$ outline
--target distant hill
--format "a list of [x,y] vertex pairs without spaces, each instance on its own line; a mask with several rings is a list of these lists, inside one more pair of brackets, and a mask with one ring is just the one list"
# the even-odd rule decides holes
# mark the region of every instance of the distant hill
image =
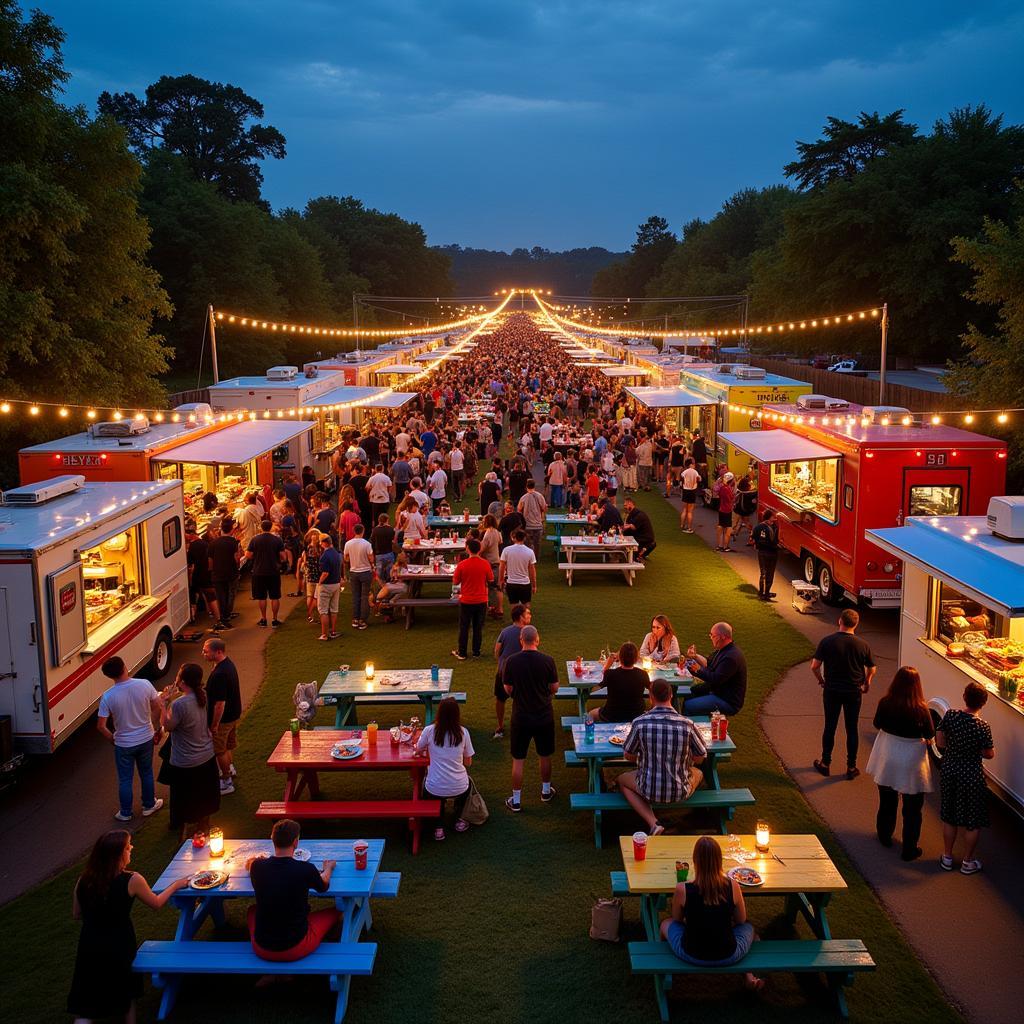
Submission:
[[550,289],[556,294],[585,296],[590,294],[591,282],[596,272],[614,262],[625,258],[629,254],[612,252],[600,247],[581,248],[556,253],[536,246],[531,249],[518,248],[510,252],[474,249],[451,245],[435,247],[451,259],[450,275],[455,283],[457,295],[484,295],[509,286],[533,286]]

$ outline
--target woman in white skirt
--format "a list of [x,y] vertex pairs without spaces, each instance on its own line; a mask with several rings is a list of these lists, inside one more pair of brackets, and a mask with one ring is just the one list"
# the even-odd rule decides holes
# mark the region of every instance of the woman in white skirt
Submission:
[[933,790],[927,744],[935,732],[930,713],[924,698],[920,675],[914,667],[905,666],[898,669],[885,696],[879,701],[873,723],[878,732],[865,770],[875,779],[879,792],[879,807],[876,820],[877,839],[886,847],[892,846],[900,795],[903,799],[902,860],[916,860],[922,852],[918,844],[921,831],[924,794]]

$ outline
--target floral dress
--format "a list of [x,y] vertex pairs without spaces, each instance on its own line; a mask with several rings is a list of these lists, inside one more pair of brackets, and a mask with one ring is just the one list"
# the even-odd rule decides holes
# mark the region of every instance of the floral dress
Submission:
[[982,765],[982,752],[993,747],[992,731],[988,723],[964,710],[952,710],[946,713],[938,727],[944,734],[946,741],[941,764],[941,790],[940,813],[941,820],[948,824],[972,830],[990,825],[987,798],[987,785]]

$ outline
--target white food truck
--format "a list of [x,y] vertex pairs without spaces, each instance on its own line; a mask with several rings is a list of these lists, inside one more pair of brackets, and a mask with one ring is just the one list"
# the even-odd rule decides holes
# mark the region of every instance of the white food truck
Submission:
[[5,491],[0,506],[0,715],[11,716],[15,747],[30,753],[51,753],[93,712],[110,681],[99,670],[106,659],[118,654],[132,673],[146,667],[152,679],[166,673],[171,661],[172,640],[189,620],[188,582],[184,542],[182,485],[180,481],[86,483],[83,475],[61,476]]

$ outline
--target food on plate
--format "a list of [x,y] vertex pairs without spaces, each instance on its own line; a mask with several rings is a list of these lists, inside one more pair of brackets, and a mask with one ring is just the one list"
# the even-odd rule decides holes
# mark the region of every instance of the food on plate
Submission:
[[763,882],[763,878],[756,870],[746,867],[736,867],[727,872],[728,876],[739,882],[739,884],[747,886],[760,886]]
[[225,872],[218,870],[204,870],[194,873],[191,882],[191,887],[197,889],[210,889],[219,885],[226,880],[227,876]]
[[620,746],[624,745],[625,741],[624,737],[620,735],[614,734],[609,737],[609,743],[615,745]]
[[966,652],[966,644],[959,642],[955,642],[947,645],[946,652],[947,656],[953,658],[963,657]]

